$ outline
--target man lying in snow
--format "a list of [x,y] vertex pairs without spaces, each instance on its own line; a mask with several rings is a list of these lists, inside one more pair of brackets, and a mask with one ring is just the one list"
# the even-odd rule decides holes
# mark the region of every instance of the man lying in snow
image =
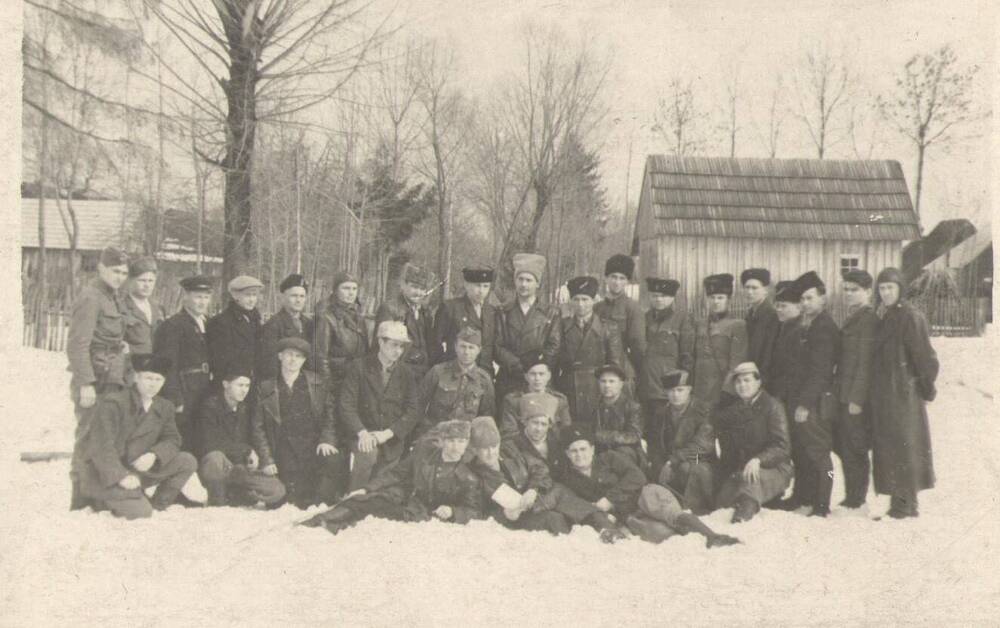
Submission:
[[400,521],[424,521],[432,518],[463,524],[474,518],[481,517],[481,492],[479,479],[462,459],[469,443],[470,421],[450,420],[438,424],[436,431],[440,436],[440,446],[429,444],[418,447],[399,463],[385,469],[369,482],[366,487],[350,494],[347,499],[330,510],[308,520],[302,524],[313,528],[323,526],[335,534],[370,515]]

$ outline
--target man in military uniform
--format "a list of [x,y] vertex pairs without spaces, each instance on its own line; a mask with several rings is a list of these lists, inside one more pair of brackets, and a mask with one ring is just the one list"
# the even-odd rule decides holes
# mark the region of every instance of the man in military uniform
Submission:
[[525,361],[526,370],[524,376],[525,382],[521,388],[507,394],[502,400],[500,412],[500,430],[502,439],[506,442],[514,438],[521,432],[518,417],[522,410],[523,400],[528,394],[543,394],[553,397],[556,406],[552,415],[553,427],[558,430],[570,425],[572,421],[569,411],[569,405],[567,397],[550,386],[551,378],[551,370],[543,354],[539,354],[533,359]]
[[606,260],[605,269],[605,298],[594,306],[594,311],[601,319],[614,321],[619,331],[623,353],[625,358],[621,366],[625,373],[630,392],[634,392],[636,376],[642,367],[646,346],[645,327],[643,313],[639,303],[626,294],[625,290],[633,278],[635,263],[631,257],[617,253]]
[[421,420],[414,432],[413,441],[422,436],[443,421],[456,419],[469,421],[478,416],[493,415],[495,411],[494,389],[492,379],[486,371],[477,365],[477,358],[480,352],[482,336],[478,329],[467,327],[459,332],[454,342],[455,357],[431,368],[424,377],[420,386],[420,404]]
[[471,327],[479,331],[482,337],[481,350],[476,363],[493,378],[494,374],[493,356],[496,339],[497,312],[495,307],[486,302],[495,276],[493,269],[477,268],[464,268],[462,272],[465,285],[465,296],[444,301],[437,311],[435,318],[435,347],[437,354],[434,358],[436,364],[455,358],[456,335],[464,328]]
[[841,505],[850,508],[859,508],[865,503],[869,485],[870,465],[869,455],[870,443],[870,420],[866,412],[871,378],[875,331],[878,319],[870,303],[874,278],[864,270],[856,269],[843,273],[842,289],[848,314],[841,330],[841,344],[836,374],[839,411],[833,425],[834,449],[841,460],[844,474],[846,496]]
[[[312,344],[313,340],[314,320],[305,313],[309,284],[301,274],[289,274],[279,285],[281,296],[281,308],[264,323],[261,332],[261,361],[257,369],[259,380],[274,378],[279,370],[279,361],[277,355],[277,344],[282,338],[295,337],[301,338]],[[313,371],[311,358],[305,368]]]
[[[384,321],[398,321],[404,323],[410,340],[402,357],[402,361],[410,367],[419,381],[430,368],[434,337],[434,318],[432,309],[425,303],[434,286],[434,275],[429,271],[409,262],[404,265],[399,281],[399,292],[382,303],[376,311],[375,328],[378,329]],[[378,342],[375,338],[373,349],[378,350]]]
[[646,350],[643,356],[643,363],[639,373],[638,388],[639,398],[642,404],[647,426],[651,425],[654,416],[666,406],[668,394],[661,384],[665,375],[677,369],[690,371],[693,361],[694,339],[694,324],[686,312],[675,310],[675,297],[680,284],[675,280],[651,277],[646,279],[650,308],[645,315]]
[[732,400],[732,390],[723,390],[727,375],[737,365],[746,360],[748,342],[745,322],[732,316],[729,311],[734,279],[730,273],[707,276],[703,282],[708,308],[708,316],[696,323],[693,374],[693,393],[695,398],[712,407]]
[[[101,395],[120,390],[125,386],[126,370],[125,354],[128,348],[125,338],[125,324],[121,305],[117,292],[129,276],[128,257],[120,249],[109,247],[102,251],[98,264],[98,275],[80,293],[73,305],[67,341],[68,370],[72,373],[70,391],[77,423],[75,433],[75,451],[79,450],[80,441],[86,435],[95,404]],[[70,510],[83,509],[88,503],[80,491],[79,476],[79,461],[74,454],[70,472],[72,487]]]
[[[256,369],[261,359],[261,315],[257,307],[263,284],[256,278],[246,275],[241,275],[231,280],[228,285],[228,290],[232,300],[225,309],[207,321],[205,331],[209,354],[209,364],[214,380],[218,386],[224,373],[231,371],[238,366],[250,365],[252,379],[257,378]],[[247,403],[253,411],[255,393],[252,388]]]
[[148,354],[153,352],[153,336],[155,331],[165,318],[163,308],[151,298],[156,285],[157,267],[155,260],[149,256],[132,260],[129,266],[129,277],[127,294],[122,300],[126,328],[125,337],[131,353]]
[[513,258],[516,298],[499,310],[497,319],[498,327],[494,360],[501,366],[496,381],[497,398],[503,399],[506,394],[522,387],[525,373],[530,366],[527,362],[532,361],[541,353],[550,369],[554,369],[560,346],[560,316],[558,308],[544,305],[538,300],[538,291],[545,268],[545,258],[537,254],[518,253]]
[[596,421],[596,412],[599,395],[596,375],[597,369],[608,364],[621,366],[624,360],[621,344],[621,336],[614,321],[606,321],[595,315],[593,309],[598,286],[597,278],[582,275],[571,280],[567,283],[574,314],[561,320],[561,336],[562,342],[557,361],[556,387],[568,398],[573,422],[593,426]]
[[212,299],[213,279],[202,275],[182,279],[180,284],[184,291],[181,310],[167,319],[159,326],[154,335],[154,353],[170,362],[161,396],[173,403],[176,410],[176,423],[182,439],[182,450],[200,455],[201,449],[198,445],[198,433],[196,423],[197,407],[207,393],[210,383],[207,343],[205,339],[206,316]]
[[598,451],[615,450],[628,457],[631,461],[644,470],[648,462],[646,455],[642,448],[643,422],[641,406],[628,394],[624,392],[626,373],[619,365],[609,364],[601,367],[595,373],[598,383],[600,397],[595,414],[596,421],[593,427]]
[[749,268],[741,273],[740,280],[749,306],[745,318],[748,340],[747,360],[755,363],[762,374],[766,388],[767,378],[771,370],[771,364],[775,341],[779,330],[779,322],[774,308],[768,298],[768,288],[771,282],[770,272],[763,268]]

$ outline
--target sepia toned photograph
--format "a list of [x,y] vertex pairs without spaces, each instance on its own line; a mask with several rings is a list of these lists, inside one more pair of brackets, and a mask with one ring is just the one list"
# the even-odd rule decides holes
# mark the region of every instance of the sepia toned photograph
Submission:
[[1000,623],[1000,424],[992,219],[1000,186],[994,113],[998,105],[997,5],[989,0],[631,0],[12,0],[0,6],[4,165],[0,170],[0,354],[0,626],[994,626]]

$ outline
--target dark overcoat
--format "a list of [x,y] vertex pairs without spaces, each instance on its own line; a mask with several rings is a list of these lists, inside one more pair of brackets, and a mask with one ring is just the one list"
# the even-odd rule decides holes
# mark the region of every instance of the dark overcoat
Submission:
[[678,468],[682,462],[696,463],[713,459],[715,455],[715,442],[714,433],[710,419],[710,410],[704,403],[692,398],[686,408],[679,413],[669,404],[662,404],[662,410],[653,414],[651,424],[647,427],[646,436],[652,470],[658,474],[660,468],[669,460]]
[[727,316],[718,320],[707,318],[698,321],[696,326],[693,373],[693,396],[712,407],[719,402],[727,374],[739,364],[746,361],[748,342],[745,321]]
[[645,314],[645,328],[646,350],[643,356],[643,363],[639,370],[638,389],[640,397],[643,401],[667,399],[667,395],[662,386],[662,378],[667,372],[677,369],[692,370],[695,333],[693,322],[687,314],[670,307],[662,311],[648,310]]
[[500,366],[497,378],[497,390],[502,395],[519,388],[524,384],[525,366],[541,354],[550,368],[555,372],[556,358],[559,352],[561,343],[560,315],[558,308],[544,306],[537,299],[525,315],[522,311],[518,302],[515,298],[513,301],[500,308],[497,315],[497,333],[494,359]]
[[[421,305],[417,308],[419,315],[415,314],[413,310],[402,295],[398,292],[393,296],[388,298],[377,308],[375,322],[375,330],[376,336],[380,323],[389,320],[403,322],[406,326],[409,337],[411,341],[404,352],[401,361],[410,366],[416,373],[419,379],[432,365],[431,356],[434,339],[434,311],[428,305]],[[378,351],[377,338],[372,338],[372,345],[373,353]]]
[[477,315],[471,300],[465,296],[444,301],[438,309],[435,316],[434,335],[435,339],[433,360],[435,364],[455,358],[455,343],[457,335],[463,328],[471,327],[480,331],[482,340],[481,350],[476,363],[489,374],[492,379],[494,375],[494,352],[497,328],[497,309],[489,303],[484,303],[481,307],[481,314]]
[[801,316],[780,323],[779,332],[777,337],[770,367],[770,372],[765,378],[764,386],[768,393],[785,403],[790,403],[796,383],[802,368],[802,357],[803,345],[802,341],[803,329],[801,325]]
[[[788,425],[783,404],[762,390],[750,403],[739,400],[717,411],[712,418],[712,425],[718,440],[720,454],[717,465],[723,477],[740,472],[751,458],[759,458],[761,469],[776,469],[782,472],[773,478],[776,483],[787,484],[792,472]],[[765,493],[772,493],[771,487],[766,487]]]
[[346,376],[347,363],[370,352],[367,323],[362,315],[360,304],[345,304],[332,297],[327,305],[315,318],[314,361],[316,371],[331,382],[335,394],[339,392],[341,384]]
[[834,379],[840,344],[840,332],[830,314],[824,310],[815,317],[802,331],[800,356],[801,362],[790,396],[789,405],[792,410],[800,406],[807,408],[811,414],[820,412],[827,421],[832,420],[832,407],[824,407],[824,401],[834,390]]
[[230,408],[224,398],[223,392],[219,391],[206,399],[200,406],[197,421],[201,435],[200,442],[203,455],[213,451],[221,451],[233,465],[245,464],[252,449],[252,424],[245,402],[239,402],[235,411]]
[[177,407],[184,406],[185,413],[193,413],[207,391],[210,381],[207,342],[196,321],[187,310],[183,309],[165,320],[157,329],[154,335],[154,353],[170,360],[171,365],[160,395],[174,403]]
[[594,425],[599,395],[598,383],[595,375],[598,368],[607,364],[623,365],[624,357],[622,351],[620,334],[614,322],[604,320],[594,314],[584,329],[580,328],[573,316],[561,320],[562,345],[557,358],[555,385],[569,400],[572,421]]
[[[259,380],[275,378],[280,371],[280,364],[277,356],[278,352],[278,342],[284,338],[291,337],[297,337],[305,340],[309,343],[313,343],[314,320],[304,313],[300,315],[300,326],[296,326],[295,322],[291,314],[286,309],[282,308],[264,323],[261,330],[261,354],[260,362],[257,368],[257,376]],[[314,365],[315,361],[311,355],[306,363],[304,369],[315,370]]]
[[338,401],[338,422],[346,442],[353,442],[362,430],[375,431],[391,429],[395,437],[379,446],[387,460],[397,459],[403,452],[405,441],[419,421],[419,383],[413,370],[400,360],[393,367],[387,384],[382,386],[382,366],[377,354],[368,354],[349,363]]
[[[335,401],[326,382],[314,373],[302,369],[298,377],[305,377],[310,397],[314,433],[308,442],[290,443],[301,460],[312,460],[318,445],[324,443],[340,448],[335,416]],[[261,382],[258,402],[253,417],[252,441],[259,457],[261,467],[282,463],[275,459],[276,446],[282,419],[282,413],[279,401],[280,397],[277,378]]]
[[646,333],[646,327],[642,309],[639,303],[625,294],[614,299],[607,297],[594,305],[594,313],[603,319],[613,321],[618,329],[624,358],[621,366],[625,370],[627,379],[634,381],[643,364],[644,356],[647,349]]
[[258,309],[247,311],[233,301],[221,312],[208,320],[205,333],[209,356],[209,364],[214,380],[221,383],[221,378],[235,367],[251,369],[251,380],[258,380],[256,369],[260,363],[261,355],[261,316]]
[[841,346],[836,373],[838,401],[843,404],[854,403],[865,408],[867,404],[872,375],[872,365],[875,331],[878,320],[872,307],[865,305],[850,313],[845,321],[841,330]]
[[599,397],[595,414],[596,421],[593,427],[597,444],[598,450],[610,449],[620,447],[628,447],[635,448],[639,460],[645,460],[645,455],[641,449],[641,440],[643,436],[643,416],[642,407],[630,397],[627,393],[623,392],[614,402],[609,404]]
[[765,299],[761,304],[748,310],[745,319],[747,328],[748,344],[747,359],[755,363],[758,367],[766,385],[768,376],[772,369],[771,367],[776,340],[779,330],[780,324],[774,307],[770,301]]

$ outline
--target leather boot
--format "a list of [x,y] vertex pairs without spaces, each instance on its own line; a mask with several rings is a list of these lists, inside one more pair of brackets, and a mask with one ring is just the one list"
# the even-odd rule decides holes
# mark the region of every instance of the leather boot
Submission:
[[830,513],[830,504],[833,482],[833,471],[819,471],[817,474],[815,500],[809,516],[827,517]]

